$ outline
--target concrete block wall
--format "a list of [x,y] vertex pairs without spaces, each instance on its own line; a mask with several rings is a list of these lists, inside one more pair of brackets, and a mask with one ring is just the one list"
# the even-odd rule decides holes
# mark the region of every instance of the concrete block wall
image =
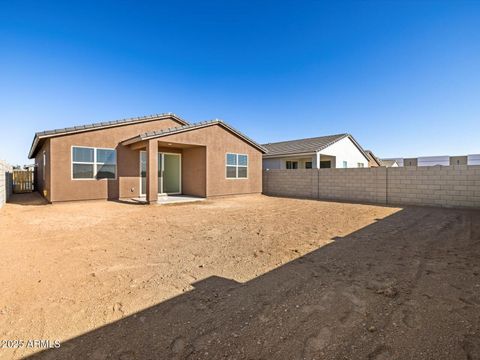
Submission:
[[388,168],[387,194],[389,203],[396,204],[425,205],[431,206],[454,207],[471,207],[480,208],[480,166],[456,165],[452,166],[411,167],[401,168]]
[[[315,169],[299,169],[295,170],[263,170],[263,192],[272,195],[303,198],[315,198],[318,196],[317,191],[317,183],[318,171]],[[271,176],[274,172],[275,176]]]
[[318,194],[320,199],[338,200],[379,203],[386,204],[386,190],[385,186],[386,178],[386,168],[380,167],[375,168],[325,169],[318,169]]
[[12,193],[12,167],[4,161],[0,160],[0,209],[6,203]]
[[480,166],[457,165],[453,166],[411,167],[387,168],[382,167],[372,168],[288,170],[272,170],[264,171],[263,175],[264,193],[270,195],[305,198],[347,201],[399,205],[411,205],[480,208]]

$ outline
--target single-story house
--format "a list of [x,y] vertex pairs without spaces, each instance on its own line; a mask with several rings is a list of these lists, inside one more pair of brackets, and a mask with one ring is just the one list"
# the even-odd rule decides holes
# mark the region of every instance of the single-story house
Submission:
[[28,156],[35,159],[35,187],[51,202],[78,200],[135,198],[145,196],[148,203],[157,202],[159,195],[182,194],[203,197],[257,193],[262,192],[262,156],[266,149],[224,122],[217,120],[191,124],[173,114],[162,114],[79,126],[36,133]]
[[287,141],[265,144],[262,146],[268,150],[263,156],[263,169],[298,169],[321,168],[347,168],[368,167],[370,159],[363,148],[359,144],[350,134],[334,135]]
[[399,167],[397,160],[393,159],[389,159],[385,160],[380,160],[381,162],[381,166],[386,167]]
[[365,152],[367,155],[369,159],[369,167],[379,167],[383,166],[381,160],[375,156],[373,152],[370,150],[365,150]]

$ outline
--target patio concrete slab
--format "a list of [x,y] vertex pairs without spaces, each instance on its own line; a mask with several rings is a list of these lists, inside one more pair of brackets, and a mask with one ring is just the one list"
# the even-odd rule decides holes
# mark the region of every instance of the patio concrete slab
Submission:
[[[178,203],[185,203],[203,201],[207,198],[184,195],[166,195],[164,196],[159,196],[157,203],[162,205]],[[146,198],[144,197],[138,197],[140,198],[136,198],[132,199],[133,202],[140,203],[146,203]]]

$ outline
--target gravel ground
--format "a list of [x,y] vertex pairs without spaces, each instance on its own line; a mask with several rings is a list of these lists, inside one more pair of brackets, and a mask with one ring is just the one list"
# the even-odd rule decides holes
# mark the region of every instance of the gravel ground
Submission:
[[39,352],[46,343],[25,343],[19,348],[0,348],[0,358],[79,359],[466,359],[480,359],[480,211],[423,208],[417,207],[400,208],[276,198],[257,195],[216,199],[198,203],[169,206],[148,206],[109,202],[83,202],[43,205],[37,196],[31,194],[16,197],[0,211],[0,240],[2,259],[0,266],[0,340],[60,340],[61,348]]

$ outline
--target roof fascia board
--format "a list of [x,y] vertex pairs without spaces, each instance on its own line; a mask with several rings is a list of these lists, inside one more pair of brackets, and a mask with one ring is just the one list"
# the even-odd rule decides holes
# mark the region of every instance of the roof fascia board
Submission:
[[336,139],[335,140],[316,151],[316,152],[320,152],[335,144],[337,142],[348,137],[351,141],[364,157],[367,161],[368,162],[370,161],[369,157],[363,149],[357,142],[353,137],[352,135],[348,134],[346,134],[346,135],[340,138]]
[[288,153],[269,155],[268,153],[263,155],[263,158],[276,158],[295,157],[309,155],[314,155],[318,152],[315,151],[314,152],[310,152],[294,153]]
[[173,129],[167,132],[149,135],[147,134],[140,135],[122,142],[122,145],[130,145],[136,142],[144,140],[148,140],[173,135],[180,133],[196,130],[207,127],[217,125],[221,126],[251,145],[259,150],[265,154],[267,150],[263,147],[247,137],[232,127],[222,121],[212,121],[214,122],[201,123],[197,125],[192,125],[191,127],[183,128]]
[[62,131],[43,134],[36,133],[29,152],[28,158],[31,159],[32,158],[40,139],[56,137],[60,136],[92,131],[106,129],[114,127],[124,126],[159,120],[162,120],[170,118],[176,121],[185,125],[188,125],[188,122],[174,115],[162,115],[157,117],[143,118],[139,118],[138,120],[134,120],[117,123],[101,125],[99,122],[99,126],[82,128],[83,125],[78,126],[78,130],[73,127],[72,126],[72,130],[66,131],[67,130]]

